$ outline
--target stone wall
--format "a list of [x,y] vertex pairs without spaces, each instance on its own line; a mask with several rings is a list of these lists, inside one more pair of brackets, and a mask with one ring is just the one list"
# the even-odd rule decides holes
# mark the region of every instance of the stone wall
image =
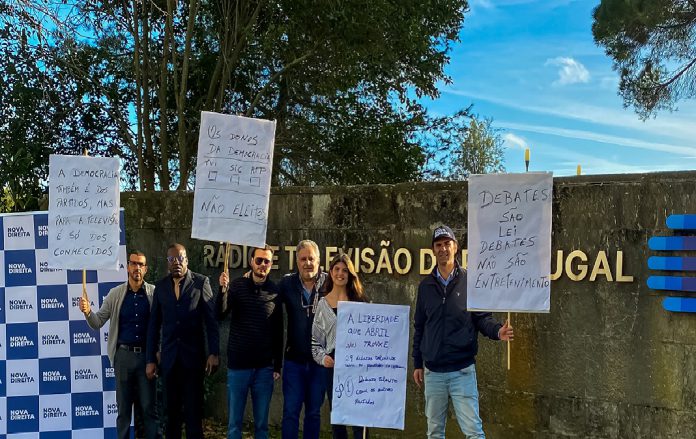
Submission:
[[[512,369],[507,371],[505,343],[481,339],[477,365],[483,422],[488,438],[696,438],[696,315],[668,313],[660,307],[664,293],[647,289],[647,241],[650,236],[675,234],[664,226],[667,215],[674,213],[696,213],[696,172],[587,176],[555,179],[553,208],[552,273],[560,265],[562,272],[552,285],[550,314],[512,314],[517,338],[512,345]],[[286,248],[307,237],[316,240],[321,249],[344,248],[372,260],[372,269],[364,260],[362,277],[368,293],[374,302],[414,305],[417,285],[430,261],[420,250],[429,247],[431,230],[440,223],[449,224],[466,244],[466,182],[341,187],[283,188],[272,191],[267,242],[280,247],[276,279],[289,269],[290,255]],[[150,258],[150,281],[164,274],[167,243],[178,241],[188,246],[191,269],[210,275],[214,286],[219,272],[219,244],[190,239],[192,193],[123,193],[128,245],[143,249]],[[380,437],[423,437],[425,432],[424,397],[411,381],[408,385],[406,431],[375,430]],[[226,416],[224,373],[217,373],[208,405],[209,412],[223,420]],[[280,424],[282,396],[277,383],[270,422]],[[409,268],[402,253],[399,265],[394,262],[395,251],[404,248],[413,258]],[[454,437],[461,437],[451,413],[447,432]],[[226,325],[221,326],[222,346],[226,346]],[[233,278],[245,270],[240,267],[231,270]],[[390,262],[379,260],[383,249]]]

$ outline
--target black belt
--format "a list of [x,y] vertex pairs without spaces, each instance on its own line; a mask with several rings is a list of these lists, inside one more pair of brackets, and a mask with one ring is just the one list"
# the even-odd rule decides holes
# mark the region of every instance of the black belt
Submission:
[[124,344],[120,344],[118,347],[120,348],[118,349],[122,349],[136,353],[140,353],[144,351],[144,348],[140,346],[132,346]]

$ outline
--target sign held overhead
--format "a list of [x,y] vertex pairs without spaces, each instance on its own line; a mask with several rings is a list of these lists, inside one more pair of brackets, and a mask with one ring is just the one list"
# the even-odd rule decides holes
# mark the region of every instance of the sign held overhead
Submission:
[[197,160],[192,230],[191,236],[198,239],[229,242],[257,247],[265,245],[273,156],[275,130],[276,122],[202,111]]

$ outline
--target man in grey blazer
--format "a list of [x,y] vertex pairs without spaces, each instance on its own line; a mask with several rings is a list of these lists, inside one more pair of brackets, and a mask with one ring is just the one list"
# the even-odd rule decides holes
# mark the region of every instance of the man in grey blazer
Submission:
[[128,259],[128,281],[110,290],[98,311],[91,312],[89,301],[82,298],[80,302],[80,310],[84,313],[90,328],[99,329],[109,320],[109,332],[107,344],[108,355],[115,372],[116,380],[116,396],[118,409],[117,422],[117,434],[119,439],[130,439],[130,425],[133,404],[138,404],[142,410],[146,439],[156,439],[158,429],[155,405],[155,381],[148,380],[146,376],[145,352],[146,338],[154,287],[143,280],[147,270],[146,256],[140,251],[130,251]]

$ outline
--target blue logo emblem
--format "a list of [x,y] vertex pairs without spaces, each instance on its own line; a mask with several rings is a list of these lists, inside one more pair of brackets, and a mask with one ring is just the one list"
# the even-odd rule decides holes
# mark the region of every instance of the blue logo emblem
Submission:
[[10,251],[5,251],[5,281],[7,287],[24,286],[31,286],[36,285],[36,260],[34,250],[12,250]]
[[38,358],[38,327],[37,323],[19,323],[6,326],[7,344],[7,360],[24,359],[33,359]]
[[[6,322],[5,307],[5,288],[1,287],[0,288],[0,324],[5,324]],[[4,340],[0,340],[0,344],[4,344]]]
[[[696,292],[696,276],[678,276],[656,275],[648,277],[647,284],[649,288],[657,290]],[[655,270],[682,272],[696,271],[696,257],[684,256],[651,256],[648,260],[648,268]],[[682,235],[684,236],[658,237],[651,237],[648,242],[648,246],[651,250],[660,251],[696,251],[696,236]],[[663,299],[663,308],[672,312],[696,312],[696,297],[667,297]],[[681,231],[696,231],[696,215],[688,214],[686,215],[670,215],[666,221],[668,228]]]
[[100,355],[100,351],[99,332],[88,326],[87,322],[83,320],[83,321],[69,321],[70,331],[70,352],[71,356],[87,356]]
[[35,239],[35,249],[48,249],[48,214],[36,214],[34,217]]
[[101,393],[72,393],[72,424],[73,430],[91,428],[103,428],[103,418],[102,414],[103,400]]
[[7,394],[6,375],[7,377],[6,370],[6,361],[0,361],[0,397],[5,397]]
[[11,397],[7,398],[7,434],[27,432],[34,432],[39,430],[39,396],[23,396],[21,397]]
[[102,356],[102,367],[103,373],[102,377],[103,389],[105,391],[116,391],[116,386],[115,371],[109,360],[108,356]]
[[52,358],[48,359],[39,359],[39,388],[40,394],[63,394],[70,393],[71,389],[70,368],[70,358]]
[[69,319],[68,285],[58,285],[54,286],[37,286],[38,306],[38,313],[39,321],[64,321]]

